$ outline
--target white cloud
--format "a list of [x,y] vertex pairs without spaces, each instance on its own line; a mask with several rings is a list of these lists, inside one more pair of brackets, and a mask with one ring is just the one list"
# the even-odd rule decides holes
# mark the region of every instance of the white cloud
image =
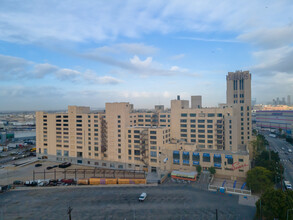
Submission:
[[189,37],[178,37],[178,39],[192,40],[197,41],[213,42],[229,43],[240,43],[240,41],[239,40],[231,39],[213,39],[205,38]]
[[293,74],[293,61],[292,63],[293,55],[293,47],[285,46],[287,47],[282,47],[273,49],[269,49],[255,52],[253,54],[254,58],[257,60],[258,64],[254,65],[251,69],[260,73],[268,74],[272,74],[275,72],[285,72]]
[[122,54],[140,55],[147,55],[156,53],[159,49],[153,46],[142,44],[144,43],[119,43],[121,44],[116,44],[104,46],[90,50],[90,53],[98,55],[113,54],[119,54],[124,53]]
[[14,3],[13,8],[9,1],[2,1],[0,9],[0,39],[5,41],[20,42],[48,42],[52,40],[59,41],[69,41],[78,42],[112,40],[118,37],[138,38],[139,36],[156,32],[164,34],[182,31],[201,32],[227,31],[234,32],[239,32],[248,31],[259,28],[278,27],[288,21],[288,17],[292,12],[293,6],[291,0],[275,1],[266,2],[260,1],[240,1],[226,0],[220,1],[213,0],[191,1],[183,0],[165,1],[161,0],[139,1],[91,1],[82,2],[69,0],[40,2],[36,0],[32,0],[25,3],[21,1]]
[[152,62],[152,57],[148,57],[143,61],[142,59],[141,61],[139,57],[135,55],[134,57],[130,59],[131,64],[135,65],[133,66],[142,67],[150,67],[150,66]]
[[179,60],[184,58],[185,56],[185,54],[180,54],[172,56],[169,58],[172,60]]
[[238,36],[238,39],[245,42],[248,42],[259,47],[267,49],[283,47],[284,46],[290,45],[293,41],[293,24],[285,26],[272,28],[265,28],[257,29],[257,30],[246,33],[244,33]]
[[58,70],[58,66],[57,68],[56,66],[46,63],[42,64],[38,64],[34,65],[34,69],[33,71],[34,75],[38,78],[42,78],[47,75]]
[[19,80],[38,79],[42,79],[50,75],[60,80],[71,81],[81,80],[87,83],[110,84],[115,84],[120,83],[123,81],[111,76],[100,76],[94,72],[89,70],[84,72],[79,71],[67,68],[61,68],[47,63],[41,64],[37,64],[33,62],[20,58],[2,55],[0,53],[0,79],[5,80]]

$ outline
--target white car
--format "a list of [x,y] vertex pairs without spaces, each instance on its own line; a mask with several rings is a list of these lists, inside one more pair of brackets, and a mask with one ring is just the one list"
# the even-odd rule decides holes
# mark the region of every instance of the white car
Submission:
[[139,200],[140,202],[141,200],[141,202],[145,200],[147,196],[148,195],[144,192],[140,195]]

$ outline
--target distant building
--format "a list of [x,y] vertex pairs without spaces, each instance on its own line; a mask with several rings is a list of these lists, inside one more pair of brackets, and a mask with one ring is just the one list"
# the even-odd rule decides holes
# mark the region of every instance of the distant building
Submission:
[[258,128],[265,129],[276,130],[274,131],[278,132],[280,128],[282,131],[289,135],[292,135],[293,117],[293,110],[260,110],[256,111],[256,125]]
[[291,96],[289,94],[287,97],[287,105],[290,106],[291,104]]

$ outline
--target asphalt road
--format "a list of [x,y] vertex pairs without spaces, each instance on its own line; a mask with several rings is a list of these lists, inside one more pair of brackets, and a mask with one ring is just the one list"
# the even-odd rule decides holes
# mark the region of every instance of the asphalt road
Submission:
[[[18,191],[11,191],[0,195],[0,216],[3,219],[68,219],[67,212],[69,204],[72,208],[72,219],[153,219],[216,219],[216,208],[218,211],[218,219],[231,219],[235,220],[252,219],[255,213],[255,207],[239,205],[239,196],[223,194],[200,190],[189,185],[176,185],[172,186],[160,185],[161,186],[143,187],[111,187],[101,188],[97,187],[91,188],[67,188],[41,189]],[[147,192],[147,199],[143,202],[138,202],[138,197],[143,192]]]
[[293,146],[287,142],[283,139],[269,137],[268,133],[263,133],[266,139],[268,140],[270,149],[274,150],[274,151],[279,153],[280,158],[281,162],[285,169],[284,170],[284,175],[285,179],[291,181],[289,182],[293,183],[293,153],[289,153],[287,149],[291,149],[293,152]]

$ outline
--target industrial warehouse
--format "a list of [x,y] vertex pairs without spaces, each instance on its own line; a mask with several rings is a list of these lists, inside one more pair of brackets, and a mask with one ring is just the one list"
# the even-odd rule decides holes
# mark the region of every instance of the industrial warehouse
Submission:
[[245,178],[247,172],[250,168],[249,145],[252,136],[251,119],[251,74],[247,71],[228,72],[226,77],[227,87],[227,102],[216,107],[202,107],[202,96],[191,96],[191,103],[187,100],[181,100],[179,95],[176,100],[171,100],[171,109],[165,109],[163,105],[156,105],[154,110],[143,111],[134,109],[133,105],[127,102],[117,103],[106,103],[104,111],[91,112],[89,107],[69,106],[68,112],[57,113],[36,112],[36,131],[37,155],[41,157],[46,156],[50,161],[64,162],[92,166],[105,169],[134,170],[146,171],[150,175],[155,175],[159,178],[172,171],[189,172],[194,172],[199,164],[205,171],[210,167],[215,167],[217,175],[234,180],[238,178]]

